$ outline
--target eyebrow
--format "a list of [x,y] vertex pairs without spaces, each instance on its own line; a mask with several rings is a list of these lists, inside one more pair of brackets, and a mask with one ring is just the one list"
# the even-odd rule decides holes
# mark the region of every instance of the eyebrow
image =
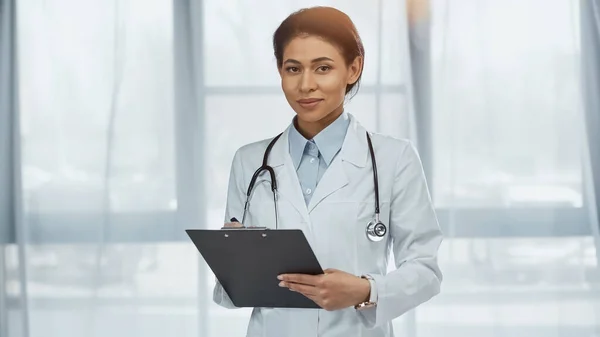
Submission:
[[[310,62],[313,63],[315,63],[325,61],[329,61],[334,62],[333,60],[327,57],[321,57],[314,59]],[[300,64],[302,63],[294,59],[287,59],[284,63],[284,64],[287,63]]]

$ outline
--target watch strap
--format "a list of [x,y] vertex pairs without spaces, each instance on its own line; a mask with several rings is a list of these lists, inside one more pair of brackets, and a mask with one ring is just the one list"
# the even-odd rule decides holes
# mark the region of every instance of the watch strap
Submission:
[[358,310],[363,310],[369,308],[375,307],[376,306],[377,296],[376,290],[375,281],[370,275],[362,275],[361,278],[366,279],[369,281],[371,289],[368,302],[367,300],[356,305],[355,304],[355,309]]

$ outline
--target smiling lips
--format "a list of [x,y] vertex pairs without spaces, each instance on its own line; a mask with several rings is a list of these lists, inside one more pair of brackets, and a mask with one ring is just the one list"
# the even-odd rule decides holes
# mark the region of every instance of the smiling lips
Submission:
[[301,99],[296,101],[304,108],[307,109],[312,109],[316,107],[319,103],[323,101],[323,99],[309,98],[307,99]]

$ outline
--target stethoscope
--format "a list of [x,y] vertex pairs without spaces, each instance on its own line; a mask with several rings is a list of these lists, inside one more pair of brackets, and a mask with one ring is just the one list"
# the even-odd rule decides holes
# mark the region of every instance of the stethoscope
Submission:
[[[376,163],[374,152],[370,136],[367,131],[366,135],[371,159],[373,168],[373,174],[375,194],[375,212],[374,219],[367,224],[366,231],[366,235],[369,240],[375,242],[381,241],[385,236],[387,232],[387,227],[380,219],[379,195],[378,184],[378,179]],[[277,193],[277,182],[275,177],[275,173],[272,167],[268,165],[267,161],[272,148],[282,134],[282,133],[274,138],[268,145],[264,153],[262,164],[255,172],[252,177],[247,190],[247,194],[243,212],[242,223],[244,223],[249,204],[250,197],[258,176],[265,170],[269,173],[271,181],[271,189],[273,194],[276,230],[278,227],[278,213],[277,202],[278,198]]]

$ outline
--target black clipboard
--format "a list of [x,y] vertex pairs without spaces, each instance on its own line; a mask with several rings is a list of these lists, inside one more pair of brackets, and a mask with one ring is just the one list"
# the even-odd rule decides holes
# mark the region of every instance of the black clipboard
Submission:
[[302,308],[321,308],[315,303],[301,294],[279,286],[278,275],[285,273],[298,273],[314,275],[323,274],[323,270],[307,240],[303,232],[298,229],[254,229],[245,227],[240,229],[205,230],[194,229],[186,230],[186,232],[236,307]]

